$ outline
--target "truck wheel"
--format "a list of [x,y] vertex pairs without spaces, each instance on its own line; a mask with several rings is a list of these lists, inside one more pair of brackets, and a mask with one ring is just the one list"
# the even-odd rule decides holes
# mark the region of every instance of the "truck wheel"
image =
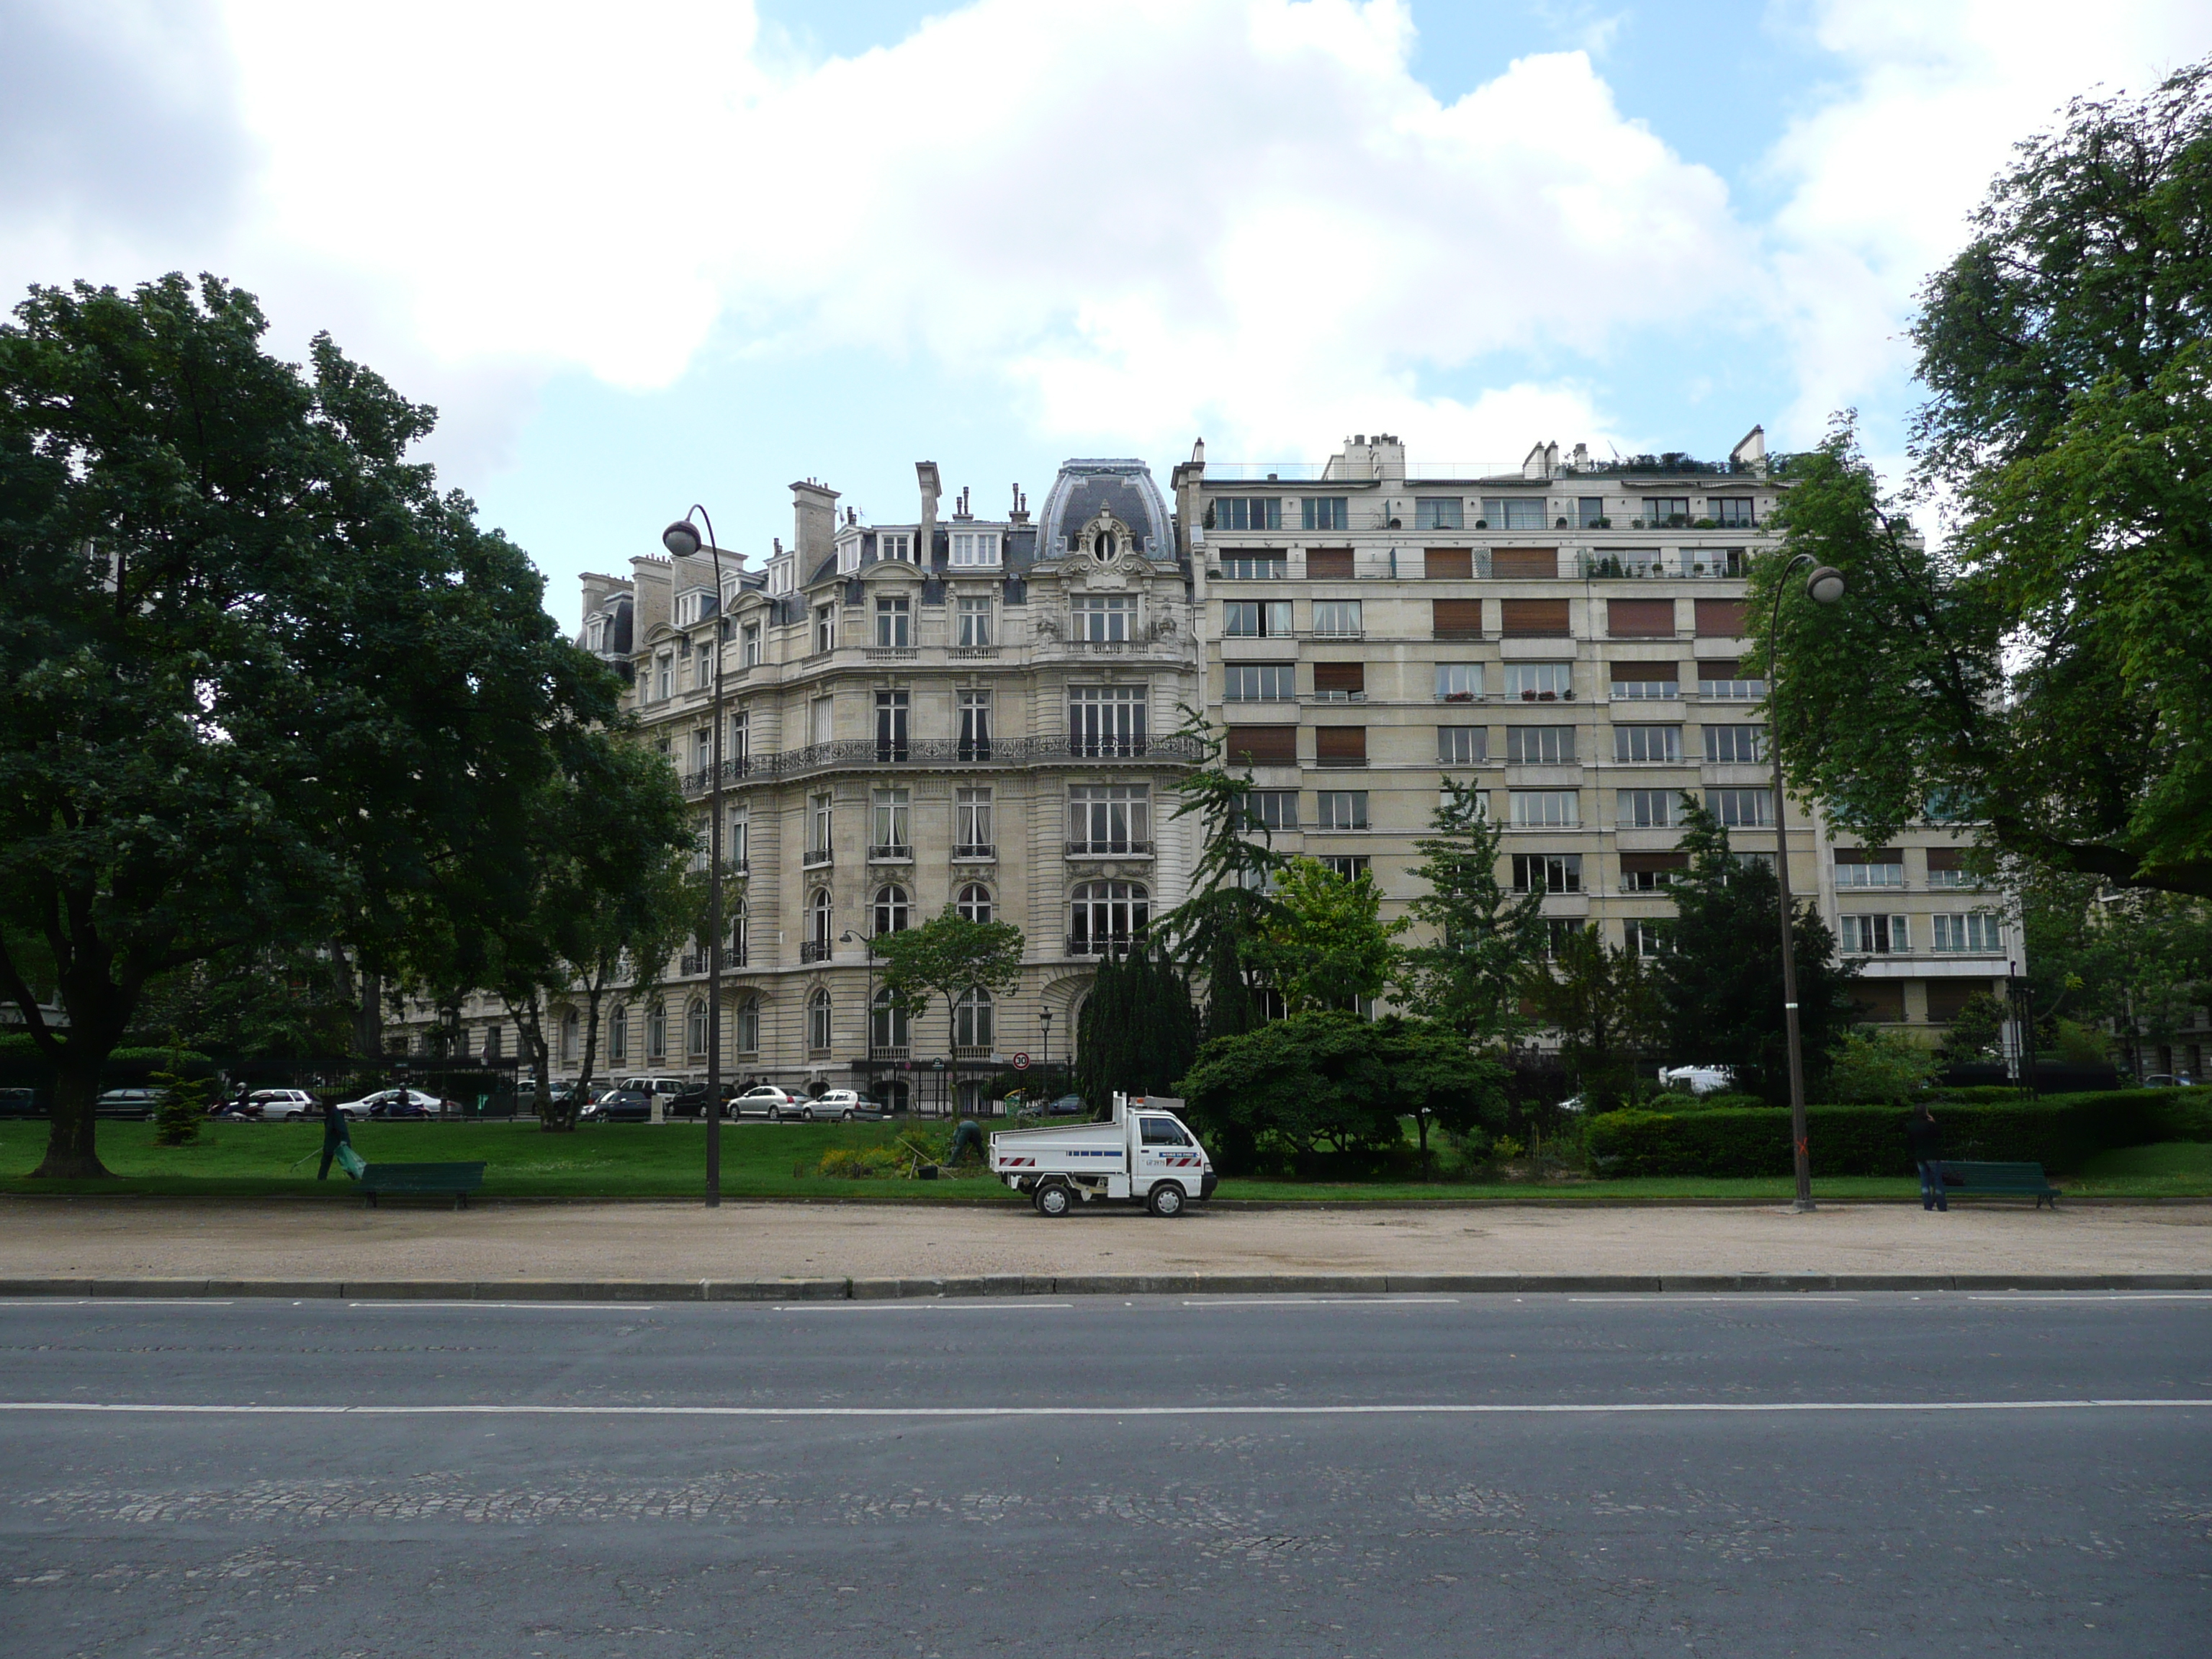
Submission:
[[1073,1206],[1073,1194],[1064,1184],[1056,1182],[1039,1187],[1036,1194],[1034,1202],[1038,1212],[1048,1218],[1055,1218],[1065,1216]]
[[1185,1195],[1179,1183],[1173,1181],[1165,1181],[1156,1184],[1151,1190],[1148,1200],[1148,1207],[1154,1216],[1170,1219],[1179,1215],[1184,1208]]

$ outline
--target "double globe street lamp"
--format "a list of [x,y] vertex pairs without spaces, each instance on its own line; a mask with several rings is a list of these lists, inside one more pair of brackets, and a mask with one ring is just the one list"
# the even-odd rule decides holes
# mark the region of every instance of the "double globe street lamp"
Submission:
[[708,514],[696,503],[690,511],[707,524],[704,539],[690,515],[672,524],[663,532],[663,544],[676,559],[695,557],[703,547],[712,554],[714,574],[714,634],[709,659],[713,724],[709,781],[708,987],[707,1045],[705,1206],[712,1209],[720,1206],[721,1095],[720,1091],[721,971],[723,958],[722,858],[723,692],[722,647],[726,636],[720,553]]
[[1808,1137],[1797,987],[1794,952],[1793,903],[1789,876],[1784,785],[1778,740],[1779,725],[1774,715],[1773,690],[1778,661],[1782,605],[1790,576],[1801,564],[1814,564],[1804,584],[1808,599],[1824,605],[1838,602],[1846,592],[1845,577],[1833,567],[1818,564],[1809,554],[1800,553],[1786,565],[1776,586],[1772,623],[1768,637],[1769,748],[1773,774],[1776,859],[1787,1053],[1791,1101],[1796,1212],[1810,1212],[1815,1209],[1810,1186]]

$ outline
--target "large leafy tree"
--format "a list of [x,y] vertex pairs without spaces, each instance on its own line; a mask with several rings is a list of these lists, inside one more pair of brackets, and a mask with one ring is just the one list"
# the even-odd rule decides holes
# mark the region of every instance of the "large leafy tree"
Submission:
[[2179,71],[2147,98],[2075,101],[2058,131],[2030,138],[1976,214],[1969,246],[1925,284],[1913,333],[1929,396],[1915,429],[1917,493],[1955,503],[1961,518],[1947,553],[1929,550],[1881,491],[1845,423],[1801,464],[1780,514],[1786,548],[1843,568],[1851,591],[1840,605],[1786,603],[1779,635],[1766,636],[1784,560],[1767,561],[1753,584],[1752,626],[1773,675],[1771,714],[1791,781],[1822,799],[1840,823],[1877,842],[1917,817],[1966,816],[1986,823],[1992,844],[2035,868],[2088,875],[2115,885],[2212,897],[2212,64]]
[[1240,776],[1228,763],[1224,739],[1212,730],[1200,712],[1184,706],[1185,724],[1177,734],[1199,745],[1205,760],[1172,786],[1179,799],[1172,817],[1196,818],[1203,836],[1184,903],[1154,919],[1152,932],[1194,973],[1202,974],[1207,985],[1202,1034],[1210,1039],[1247,1030],[1255,1024],[1251,951],[1279,916],[1273,890],[1290,860],[1273,847],[1270,831],[1250,808],[1255,783],[1249,767]]
[[[521,896],[508,849],[524,841],[529,805],[581,735],[617,716],[618,685],[594,661],[561,640],[543,608],[543,581],[513,544],[477,526],[466,498],[437,492],[430,469],[407,458],[434,419],[319,336],[304,369],[267,355],[256,301],[219,281],[172,276],[135,290],[35,289],[0,333],[0,982],[58,1076],[44,1176],[100,1177],[93,1108],[104,1063],[157,979],[254,945],[276,950],[349,935],[363,962],[396,969],[426,908],[453,915],[457,939]],[[67,1024],[47,1022],[27,969],[50,972]]]
[[1566,932],[1557,943],[1551,962],[1531,964],[1524,978],[1525,993],[1536,1020],[1559,1034],[1562,1061],[1578,1085],[1586,1111],[1601,1111],[1637,1097],[1636,1063],[1656,1048],[1662,1029],[1660,999],[1654,976],[1641,956],[1606,944],[1594,926]]
[[1400,1000],[1410,1009],[1458,1030],[1470,1042],[1510,1044],[1525,1033],[1530,1023],[1521,1009],[1526,966],[1541,957],[1546,945],[1540,890],[1516,897],[1498,878],[1502,828],[1489,821],[1479,788],[1447,778],[1444,799],[1433,812],[1431,834],[1414,842],[1424,860],[1410,872],[1426,889],[1412,902],[1413,915],[1431,931],[1426,941],[1404,948],[1401,960]]
[[949,1055],[954,1052],[958,1000],[974,990],[1009,994],[1018,983],[1025,941],[1019,927],[1009,923],[976,921],[962,917],[950,903],[941,914],[917,927],[878,935],[868,945],[882,964],[877,978],[889,1001],[909,1019],[920,1019],[933,995],[945,1002]]
[[2037,1026],[2056,1035],[2061,1020],[2109,1028],[2118,1036],[2122,1055],[2136,1075],[2157,1068],[2145,1066],[2144,1044],[2169,1043],[2188,1023],[2191,1007],[2202,1005],[2212,977],[2212,908],[2197,902],[2158,892],[2105,889],[2090,878],[2046,875],[2027,884],[2020,895],[2027,974]]
[[1386,922],[1380,918],[1381,892],[1366,872],[1348,880],[1310,857],[1291,860],[1274,895],[1275,904],[1260,934],[1244,946],[1244,958],[1283,994],[1286,1012],[1297,1012],[1352,1007],[1380,996],[1398,969],[1399,949],[1395,940],[1412,925],[1403,919]]
[[[1656,984],[1666,1043],[1678,1061],[1729,1066],[1737,1088],[1784,1104],[1789,1100],[1785,1014],[1782,1003],[1778,885],[1770,866],[1735,855],[1726,827],[1686,791],[1681,798],[1686,829],[1677,845],[1690,860],[1670,890],[1676,911]],[[1843,1033],[1857,1017],[1849,991],[1853,975],[1838,963],[1834,937],[1813,903],[1797,905],[1791,930],[1800,1008],[1801,1046],[1808,1067],[1817,1077]]]

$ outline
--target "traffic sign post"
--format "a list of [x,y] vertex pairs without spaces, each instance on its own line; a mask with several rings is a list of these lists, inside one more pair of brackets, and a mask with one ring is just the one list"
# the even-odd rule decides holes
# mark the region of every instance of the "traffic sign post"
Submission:
[[1013,1055],[1012,1063],[1014,1069],[1018,1071],[1025,1071],[1030,1065],[1030,1056],[1024,1052],[1018,1052]]

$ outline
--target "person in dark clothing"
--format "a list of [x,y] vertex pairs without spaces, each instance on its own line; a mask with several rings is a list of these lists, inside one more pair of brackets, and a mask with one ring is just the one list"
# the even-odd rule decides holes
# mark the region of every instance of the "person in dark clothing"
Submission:
[[326,1180],[339,1146],[350,1145],[349,1128],[346,1114],[341,1111],[333,1104],[325,1107],[325,1129],[318,1180]]
[[1905,1127],[1905,1135],[1919,1172],[1923,1209],[1948,1212],[1948,1201],[1942,1181],[1939,1127],[1927,1103],[1922,1102],[1914,1104]]

